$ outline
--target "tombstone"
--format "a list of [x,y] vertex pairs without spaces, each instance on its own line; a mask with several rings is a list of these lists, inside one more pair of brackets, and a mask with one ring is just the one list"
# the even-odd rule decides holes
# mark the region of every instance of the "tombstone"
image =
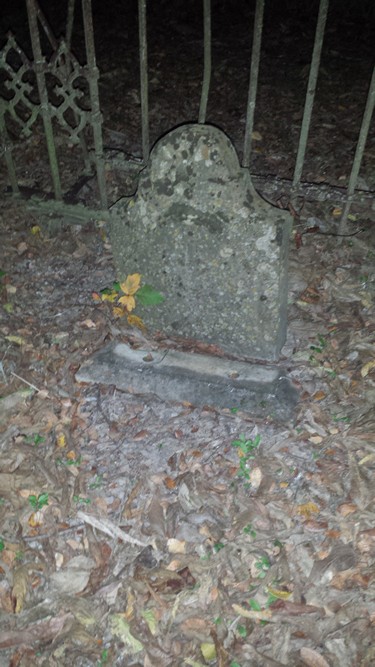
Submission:
[[150,284],[164,295],[166,301],[156,307],[136,310],[151,332],[157,330],[174,337],[190,338],[220,347],[228,354],[266,361],[277,361],[286,336],[288,242],[290,231],[290,216],[262,200],[253,188],[248,170],[241,168],[234,148],[227,136],[215,126],[192,124],[178,127],[160,139],[152,150],[148,164],[141,174],[137,193],[133,199],[120,200],[112,209],[111,235],[114,258],[119,279],[136,272],[141,273],[143,283]]
[[[288,237],[290,232],[290,220],[283,211],[273,208],[259,197],[253,188],[248,171],[240,167],[236,153],[228,138],[217,128],[204,125],[184,125],[174,130],[158,141],[151,153],[149,164],[141,174],[137,193],[134,198],[121,200],[112,208],[111,231],[113,253],[119,280],[133,273],[142,273],[143,284],[150,284],[164,295],[165,302],[144,310],[137,306],[137,312],[151,331],[160,330],[163,334],[215,345],[223,350],[224,357],[170,350],[137,349],[115,341],[84,363],[76,375],[78,381],[111,384],[133,393],[156,394],[164,400],[187,401],[199,406],[212,405],[218,408],[240,409],[259,416],[291,419],[298,394],[280,367],[263,363],[277,360],[286,335]],[[261,361],[249,363],[249,359]]]

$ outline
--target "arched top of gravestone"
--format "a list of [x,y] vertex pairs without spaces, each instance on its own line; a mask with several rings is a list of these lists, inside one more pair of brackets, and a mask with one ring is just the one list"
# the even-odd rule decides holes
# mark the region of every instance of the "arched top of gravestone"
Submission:
[[151,152],[148,168],[148,174],[152,184],[158,183],[165,178],[173,185],[191,180],[193,178],[199,181],[221,181],[225,182],[235,179],[241,178],[243,171],[240,166],[237,154],[233,145],[225,133],[215,126],[199,124],[185,124],[174,129],[157,141]]

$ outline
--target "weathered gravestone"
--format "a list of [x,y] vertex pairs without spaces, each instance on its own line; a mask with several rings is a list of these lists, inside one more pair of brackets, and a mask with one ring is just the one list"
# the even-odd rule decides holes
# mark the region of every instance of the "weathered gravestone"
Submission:
[[143,282],[150,284],[164,295],[165,303],[143,311],[137,308],[150,330],[160,330],[165,334],[214,344],[229,354],[260,360],[261,364],[221,359],[215,356],[162,350],[148,354],[146,349],[133,350],[128,345],[114,343],[83,365],[76,376],[78,380],[114,384],[120,388],[138,393],[154,393],[171,400],[186,400],[198,405],[212,404],[218,407],[239,408],[264,416],[272,414],[282,419],[290,418],[298,396],[286,376],[277,366],[263,363],[277,360],[286,335],[287,277],[288,240],[291,224],[285,213],[273,208],[258,196],[252,186],[248,171],[240,167],[236,153],[228,138],[217,128],[204,125],[183,125],[158,141],[140,178],[138,190],[134,199],[121,200],[113,208],[111,226],[112,247],[118,276],[122,280],[130,273],[141,273]]
[[134,199],[116,204],[111,233],[114,257],[119,277],[136,272],[141,273],[143,282],[151,285],[165,296],[164,303],[143,313],[147,326],[170,335],[192,338],[219,346],[228,353],[267,361],[278,359],[286,334],[288,236],[290,232],[289,216],[262,200],[252,186],[248,170],[240,167],[235,150],[227,136],[216,127],[192,124],[179,127],[159,140],[151,153],[149,164],[141,174],[138,190]]

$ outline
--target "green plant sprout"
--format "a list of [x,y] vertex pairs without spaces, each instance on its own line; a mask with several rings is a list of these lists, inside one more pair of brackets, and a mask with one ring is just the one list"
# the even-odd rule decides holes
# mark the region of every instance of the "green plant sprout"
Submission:
[[27,498],[30,504],[34,511],[38,511],[42,509],[43,507],[48,505],[48,493],[42,493],[37,496],[35,495],[31,495]]
[[247,480],[250,480],[250,473],[248,468],[248,464],[250,460],[255,458],[254,451],[259,445],[261,438],[259,434],[254,438],[254,440],[246,438],[244,434],[241,434],[238,439],[232,441],[232,446],[237,448],[240,459],[239,469],[238,474],[239,477],[243,477]]
[[89,504],[91,503],[91,499],[78,496],[74,495],[76,496],[73,496],[73,501],[78,504],[78,503],[85,504]]
[[96,475],[95,479],[94,480],[90,485],[89,483],[89,489],[91,490],[99,488],[101,488],[103,484],[103,475]]
[[25,437],[25,443],[27,444],[31,444],[35,446],[37,446],[45,442],[45,437],[38,434],[32,434]]
[[256,531],[253,529],[252,524],[248,524],[243,528],[243,532],[253,538],[257,537],[256,536]]
[[82,462],[82,456],[80,455],[75,459],[66,459],[64,460],[60,458],[61,457],[56,458],[56,463],[57,465],[74,466],[79,466]]
[[103,649],[101,655],[101,656],[97,664],[98,666],[99,667],[103,667],[107,662],[109,655],[109,650],[107,649]]
[[318,341],[318,345],[312,345],[311,344],[310,349],[318,353],[322,353],[325,348],[326,348],[327,344],[327,342],[323,335],[319,334],[317,336]]
[[350,416],[339,416],[335,414],[332,417],[334,422],[342,422],[349,423],[351,420]]
[[247,631],[246,627],[242,625],[238,625],[236,629],[240,637],[245,638],[247,635]]
[[264,578],[271,565],[271,564],[267,556],[261,556],[259,560],[255,563],[255,568],[260,571],[259,572],[258,577],[260,579]]

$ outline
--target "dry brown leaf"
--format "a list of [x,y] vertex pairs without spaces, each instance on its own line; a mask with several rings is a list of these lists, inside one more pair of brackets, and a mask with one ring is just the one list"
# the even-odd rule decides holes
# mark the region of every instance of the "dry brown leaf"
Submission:
[[356,588],[360,588],[367,589],[369,584],[370,579],[370,575],[366,576],[358,570],[349,569],[335,574],[330,584],[334,588],[340,590],[346,590]]
[[14,607],[15,613],[19,613],[23,608],[28,589],[29,581],[29,571],[27,566],[23,565],[16,569],[13,573],[13,581],[12,594],[14,601]]
[[329,663],[316,651],[307,647],[302,647],[300,651],[300,655],[303,662],[307,667],[330,667]]

